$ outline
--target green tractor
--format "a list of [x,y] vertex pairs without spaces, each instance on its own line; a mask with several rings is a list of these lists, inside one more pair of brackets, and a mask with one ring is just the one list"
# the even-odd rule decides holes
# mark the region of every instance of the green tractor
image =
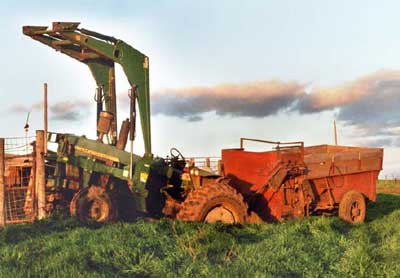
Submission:
[[[93,140],[82,136],[48,132],[48,141],[58,143],[57,151],[47,151],[46,160],[55,168],[47,171],[47,186],[52,196],[54,207],[61,204],[68,205],[71,213],[83,221],[92,220],[103,223],[120,219],[130,219],[138,217],[155,217],[168,216],[188,221],[204,221],[243,222],[247,214],[247,208],[241,196],[232,188],[225,184],[222,177],[212,172],[191,168],[178,149],[171,149],[171,155],[165,159],[153,155],[151,148],[150,104],[149,83],[149,61],[148,57],[121,40],[81,28],[74,22],[54,22],[51,29],[46,26],[23,26],[23,33],[36,40],[87,65],[97,84],[95,98],[97,109],[97,139]],[[115,62],[121,65],[131,87],[129,91],[130,118],[125,120],[118,133],[115,81]],[[143,136],[145,153],[142,157],[133,154],[133,144],[135,137],[136,103],[138,107]],[[124,151],[129,140],[131,151]]]
[[[58,143],[57,152],[48,152],[46,159],[56,167],[51,176],[53,178],[52,187],[57,200],[69,195],[71,215],[75,215],[84,221],[91,219],[100,222],[112,221],[118,218],[130,218],[138,215],[161,216],[166,194],[162,190],[167,190],[177,197],[184,186],[181,176],[186,163],[182,156],[173,152],[171,158],[166,160],[152,155],[151,147],[149,80],[149,62],[148,57],[120,40],[91,31],[78,28],[79,23],[55,22],[51,29],[39,26],[23,26],[23,33],[40,42],[87,65],[97,84],[95,99],[97,107],[97,140],[92,140],[80,135],[48,133],[48,141]],[[129,100],[131,104],[130,118],[124,121],[118,135],[115,81],[115,63],[120,63],[131,86]],[[138,107],[143,134],[145,154],[141,157],[133,154],[132,149],[135,137],[136,103]],[[124,151],[129,138],[131,148],[130,152]],[[73,181],[74,175],[77,186]],[[168,189],[164,188],[168,184]]]

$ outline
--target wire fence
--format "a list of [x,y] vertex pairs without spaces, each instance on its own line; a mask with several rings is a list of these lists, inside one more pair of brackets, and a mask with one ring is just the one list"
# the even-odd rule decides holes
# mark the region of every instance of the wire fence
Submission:
[[29,222],[33,220],[35,216],[35,211],[34,207],[35,203],[35,168],[34,145],[35,137],[32,136],[28,137],[19,137],[5,138],[5,143],[4,147],[5,155],[5,171],[4,175],[5,193],[5,202],[6,224]]
[[219,157],[192,157],[186,159],[187,163],[187,165],[192,166],[193,166],[218,174],[221,172],[221,158]]

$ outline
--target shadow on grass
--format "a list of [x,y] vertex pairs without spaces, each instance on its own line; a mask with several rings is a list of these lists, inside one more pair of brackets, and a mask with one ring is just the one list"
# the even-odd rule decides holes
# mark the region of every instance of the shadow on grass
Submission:
[[396,210],[400,210],[400,195],[390,194],[384,194],[382,193],[377,195],[377,201],[374,203],[370,203],[368,204],[367,211],[366,222],[370,222],[378,219],[390,214]]
[[[83,228],[93,230],[100,229],[103,225],[94,222],[90,223],[81,223],[76,219],[65,216],[56,215],[47,219],[28,224],[13,225],[7,226],[0,232],[0,246],[6,244],[16,244],[20,242],[34,238],[41,238],[52,233],[71,231],[78,228]],[[377,201],[374,203],[369,203],[367,209],[367,216],[365,222],[371,222],[382,218],[397,210],[400,210],[400,195],[379,193],[377,196]],[[260,233],[265,232],[265,225],[247,225],[243,226],[229,225],[216,225],[214,230],[220,233],[227,233],[234,237],[240,242],[244,244],[253,244],[259,242],[263,237]],[[345,232],[349,230],[350,226],[341,221],[332,221],[333,228]],[[170,222],[165,223],[169,228]]]
[[12,225],[7,225],[4,229],[0,231],[0,246],[3,244],[16,244],[22,241],[33,238],[37,237],[39,238],[52,233],[57,232],[63,232],[78,228],[83,227],[90,229],[97,229],[103,226],[95,222],[91,223],[82,223],[76,219],[65,216],[56,215],[49,218],[31,223]]

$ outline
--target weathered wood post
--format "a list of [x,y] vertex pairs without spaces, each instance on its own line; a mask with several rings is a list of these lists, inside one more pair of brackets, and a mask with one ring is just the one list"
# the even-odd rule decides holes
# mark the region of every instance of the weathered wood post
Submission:
[[211,166],[210,159],[211,158],[207,157],[205,159],[205,167],[206,167],[210,168]]
[[37,202],[38,214],[38,220],[42,219],[46,217],[46,212],[45,208],[46,204],[45,187],[45,157],[44,159],[45,150],[44,131],[39,129],[36,133],[36,176],[35,180],[36,184]]
[[334,142],[337,147],[338,144],[337,129],[336,124],[336,120],[334,120]]
[[48,87],[47,83],[44,83],[44,136],[44,153],[47,154],[47,148],[48,144],[47,143],[48,125]]
[[217,166],[217,174],[223,176],[224,174],[223,166],[222,161],[220,158],[217,163],[218,163]]
[[4,138],[0,138],[0,227],[4,227],[6,223],[6,218],[5,197],[5,181],[4,177],[5,171],[5,157],[4,142],[5,142]]

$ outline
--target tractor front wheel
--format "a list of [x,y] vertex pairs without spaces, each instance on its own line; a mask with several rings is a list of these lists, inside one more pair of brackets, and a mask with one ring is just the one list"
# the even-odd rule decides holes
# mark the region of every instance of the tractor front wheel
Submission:
[[94,221],[99,223],[103,223],[115,221],[118,215],[117,209],[112,199],[105,189],[101,187],[97,186],[92,186],[82,189],[76,193],[72,200],[70,204],[70,210],[71,216],[76,216],[79,220],[83,222]]
[[356,191],[348,191],[343,197],[339,205],[339,218],[349,223],[354,224],[360,223],[364,221],[366,214],[366,204],[364,196],[360,193]]
[[241,195],[233,188],[226,184],[216,182],[205,185],[196,189],[191,192],[183,203],[180,210],[176,216],[178,220],[185,221],[202,222],[211,223],[220,222],[230,224],[239,223],[241,224],[245,222],[248,208]]

